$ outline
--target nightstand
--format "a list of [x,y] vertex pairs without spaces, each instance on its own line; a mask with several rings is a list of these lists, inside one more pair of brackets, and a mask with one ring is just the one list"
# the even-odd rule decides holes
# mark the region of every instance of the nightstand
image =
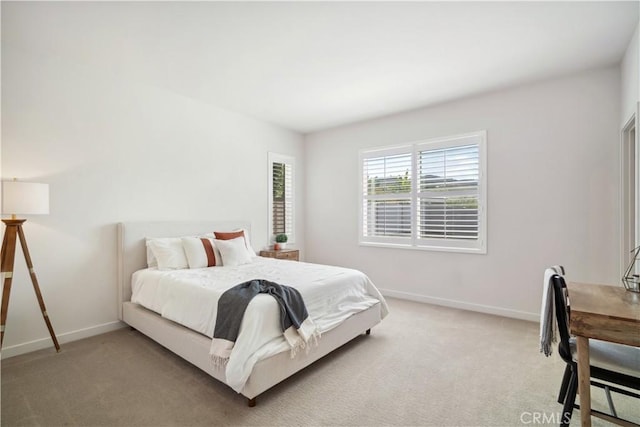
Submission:
[[299,249],[282,249],[280,250],[261,250],[259,254],[260,256],[273,258],[287,260],[299,261]]

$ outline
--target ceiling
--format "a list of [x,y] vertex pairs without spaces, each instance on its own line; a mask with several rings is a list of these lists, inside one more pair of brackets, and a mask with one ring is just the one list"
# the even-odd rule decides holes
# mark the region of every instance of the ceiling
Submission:
[[206,103],[243,113],[303,133],[308,133],[550,77],[619,63],[639,21],[639,2],[251,2],[58,2],[6,4],[2,1],[3,41],[30,49],[40,49],[84,64],[106,67],[121,76],[136,79]]

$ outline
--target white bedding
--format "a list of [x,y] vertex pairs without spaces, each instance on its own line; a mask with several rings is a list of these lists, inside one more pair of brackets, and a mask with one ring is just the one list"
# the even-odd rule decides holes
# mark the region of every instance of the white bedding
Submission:
[[[254,257],[251,263],[230,267],[219,267],[196,269],[159,271],[155,267],[134,272],[132,279],[132,301],[158,313],[164,317],[212,338],[217,314],[217,300],[224,291],[236,285],[252,279],[265,279],[281,284],[295,287],[302,295],[309,314],[321,333],[331,330],[352,315],[381,302],[381,319],[387,315],[388,309],[383,297],[364,273],[352,269],[259,257]],[[239,393],[246,382],[256,362],[290,348],[283,337],[279,319],[280,312],[276,301],[270,296],[262,294],[255,297],[247,307],[239,335],[225,371],[227,384]],[[303,353],[296,357],[305,357]]]

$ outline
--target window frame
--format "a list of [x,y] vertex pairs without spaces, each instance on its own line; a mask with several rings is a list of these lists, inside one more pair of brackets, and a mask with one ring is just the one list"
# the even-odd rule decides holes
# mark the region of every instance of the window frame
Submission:
[[[407,143],[361,150],[359,152],[359,198],[358,233],[360,246],[368,246],[394,248],[468,253],[487,254],[487,134],[486,130],[462,134],[422,140]],[[418,189],[418,154],[426,148],[433,150],[467,146],[476,143],[478,147],[478,238],[471,240],[450,239],[442,238],[418,238],[419,226],[417,219],[419,198],[421,193]],[[404,153],[411,153],[411,191],[408,195],[411,203],[411,237],[379,236],[365,236],[365,229],[364,206],[367,201],[383,198],[365,194],[366,183],[364,181],[364,163],[366,159],[384,156],[398,155]],[[385,198],[392,199],[398,196],[394,193]]]
[[281,163],[291,165],[291,195],[290,199],[291,211],[291,224],[292,230],[286,232],[288,238],[287,243],[295,243],[295,239],[296,235],[295,231],[296,227],[295,196],[296,192],[295,173],[295,158],[292,156],[280,154],[272,152],[268,152],[268,225],[267,229],[268,233],[268,242],[272,243],[275,242],[275,237],[273,223],[273,209],[274,205],[273,194],[273,167],[274,163]]

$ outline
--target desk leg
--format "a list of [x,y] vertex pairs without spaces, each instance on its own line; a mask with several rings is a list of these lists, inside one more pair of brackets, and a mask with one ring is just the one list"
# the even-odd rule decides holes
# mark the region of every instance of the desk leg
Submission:
[[590,387],[590,373],[589,350],[589,341],[587,337],[577,336],[578,368],[578,381],[580,401],[580,407],[581,423],[582,427],[591,427],[591,410]]

